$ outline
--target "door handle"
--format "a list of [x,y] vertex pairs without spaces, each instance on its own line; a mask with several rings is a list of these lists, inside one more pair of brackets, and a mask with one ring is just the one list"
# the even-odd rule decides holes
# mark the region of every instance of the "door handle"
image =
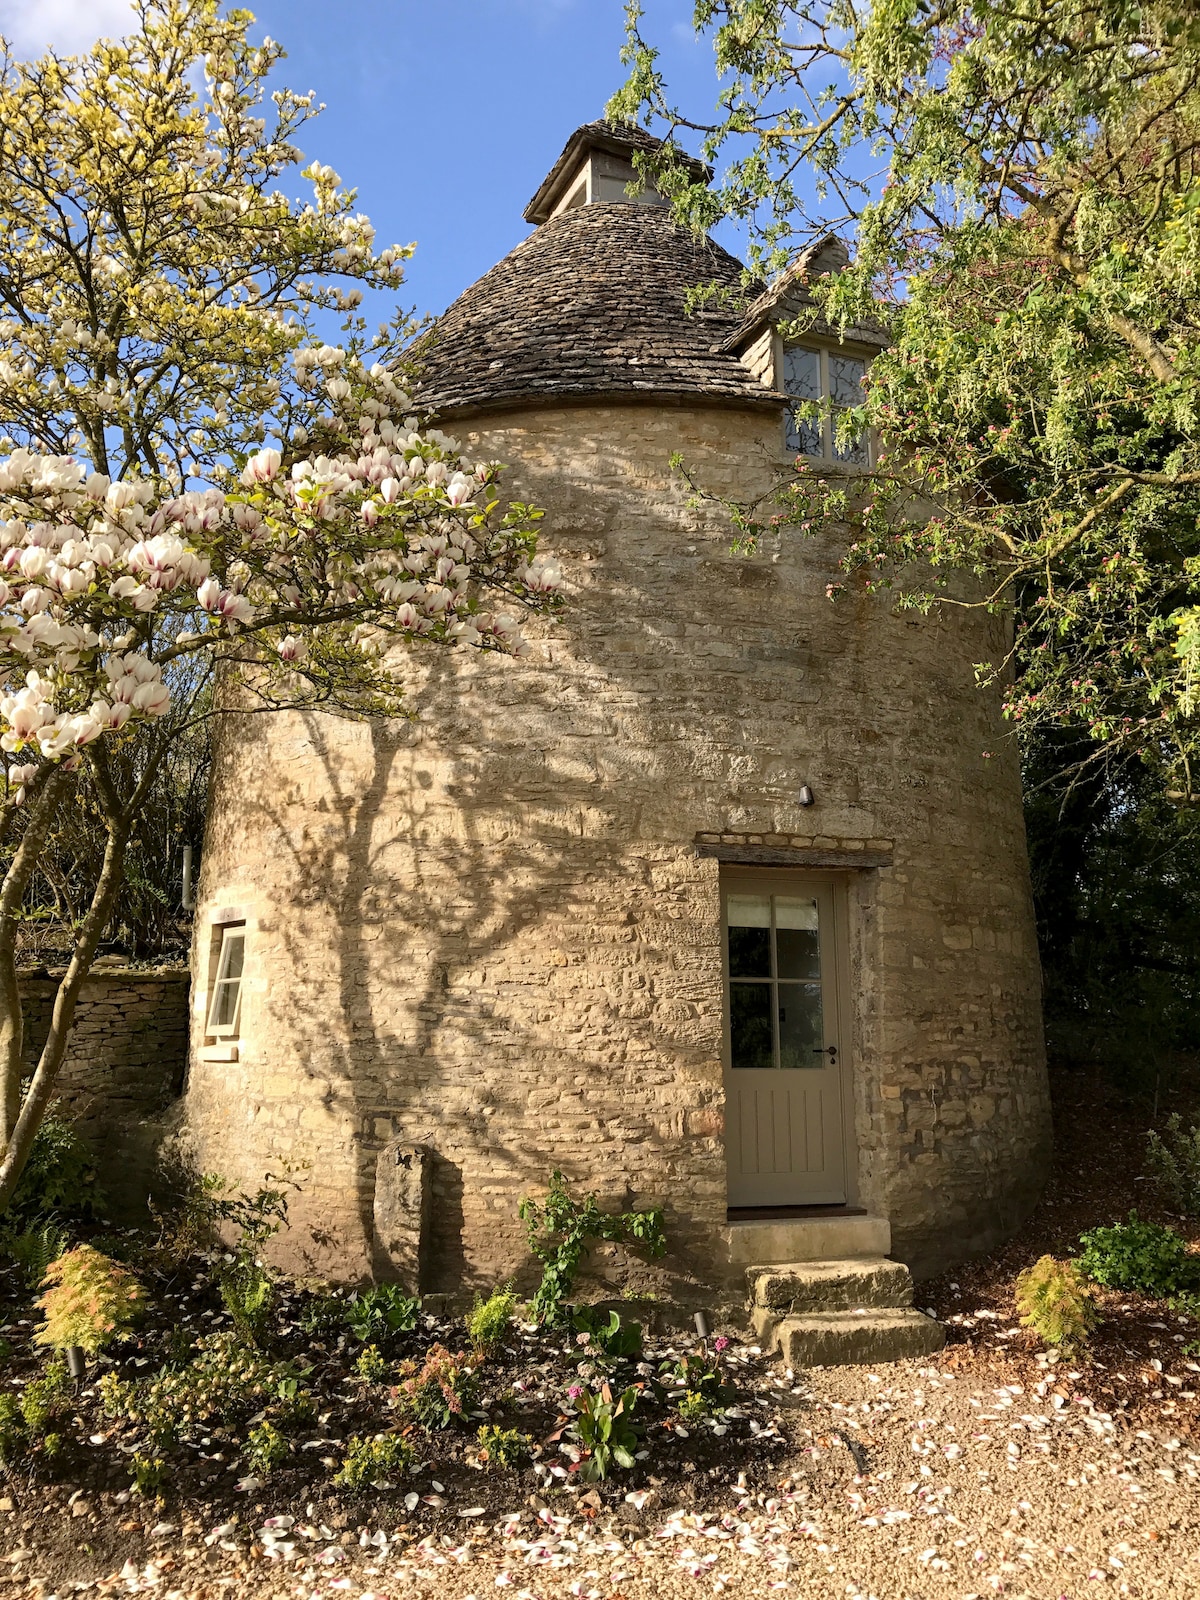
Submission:
[[827,1047],[821,1048],[814,1047],[812,1053],[817,1054],[828,1054],[832,1060],[836,1058],[838,1051],[836,1044],[832,1044]]

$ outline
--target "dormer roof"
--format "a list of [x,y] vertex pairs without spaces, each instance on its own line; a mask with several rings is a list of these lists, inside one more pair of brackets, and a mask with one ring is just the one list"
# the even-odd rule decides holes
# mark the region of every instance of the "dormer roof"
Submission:
[[842,330],[835,328],[819,316],[810,317],[818,304],[808,289],[816,278],[842,271],[850,262],[848,246],[836,234],[828,233],[806,248],[789,269],[752,301],[739,325],[723,342],[722,349],[731,353],[741,352],[767,325],[775,326],[807,316],[807,330],[817,337],[839,342],[845,341],[882,349],[890,342],[886,330],[876,322],[865,322]]

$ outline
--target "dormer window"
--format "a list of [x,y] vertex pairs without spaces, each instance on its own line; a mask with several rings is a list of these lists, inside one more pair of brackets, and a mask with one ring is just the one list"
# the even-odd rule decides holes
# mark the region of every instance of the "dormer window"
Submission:
[[789,412],[787,420],[786,449],[793,454],[802,454],[817,460],[866,466],[871,462],[869,440],[865,435],[847,443],[839,444],[835,436],[839,414],[863,401],[862,389],[867,363],[864,358],[813,346],[793,345],[785,348],[783,354],[783,389],[798,401],[817,402],[820,408],[817,416],[805,417]]

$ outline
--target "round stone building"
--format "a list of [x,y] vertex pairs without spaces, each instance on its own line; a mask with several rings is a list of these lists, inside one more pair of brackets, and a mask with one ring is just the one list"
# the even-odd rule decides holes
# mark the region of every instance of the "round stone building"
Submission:
[[[197,911],[187,1123],[197,1163],[243,1181],[305,1162],[286,1251],[293,1264],[343,1278],[398,1276],[434,1293],[531,1278],[519,1200],[544,1189],[553,1168],[612,1207],[662,1206],[670,1249],[649,1266],[614,1251],[594,1263],[600,1279],[684,1301],[732,1290],[749,1264],[888,1256],[926,1274],[995,1245],[1019,1227],[1048,1171],[1049,1125],[1036,949],[1015,749],[972,666],[995,651],[997,621],[973,612],[897,613],[878,595],[827,599],[844,535],[782,528],[753,555],[735,554],[729,521],[671,470],[673,455],[713,494],[746,503],[763,495],[801,453],[849,475],[869,467],[869,445],[838,459],[831,426],[881,342],[869,327],[840,340],[820,323],[787,348],[778,331],[805,301],[804,270],[755,300],[730,254],[677,228],[654,190],[629,198],[633,151],[650,136],[597,123],[578,130],[526,212],[533,233],[447,311],[424,348],[423,402],[472,457],[509,462],[511,493],[546,508],[544,547],[563,563],[567,606],[520,662],[462,652],[414,652],[414,724],[366,724],[283,713],[221,738]],[[714,281],[736,292],[688,313],[687,290]],[[832,239],[809,255],[807,273],[836,270],[845,259]],[[795,420],[789,397],[821,400],[824,424]]]

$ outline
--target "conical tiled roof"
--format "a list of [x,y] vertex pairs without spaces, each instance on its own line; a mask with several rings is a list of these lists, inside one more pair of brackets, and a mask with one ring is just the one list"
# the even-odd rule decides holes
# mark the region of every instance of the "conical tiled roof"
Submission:
[[[782,399],[760,383],[732,352],[719,348],[743,325],[746,309],[762,287],[741,291],[742,264],[720,247],[677,226],[666,207],[621,203],[585,205],[550,218],[455,302],[413,352],[421,371],[416,393],[422,408],[440,414],[588,397],[636,398],[671,397],[779,405]],[[734,302],[686,312],[687,290],[713,281],[737,291]]]

